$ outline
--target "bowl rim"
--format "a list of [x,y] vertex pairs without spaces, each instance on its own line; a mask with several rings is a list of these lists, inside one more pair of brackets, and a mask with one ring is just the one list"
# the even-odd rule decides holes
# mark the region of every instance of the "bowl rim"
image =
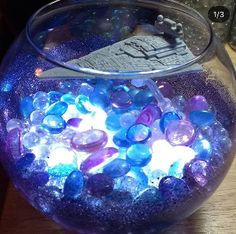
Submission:
[[[156,78],[168,75],[177,71],[183,70],[193,65],[202,60],[207,55],[210,48],[213,42],[214,35],[213,30],[210,24],[199,12],[192,8],[182,3],[178,2],[174,0],[161,0],[157,1],[153,0],[134,0],[130,1],[120,0],[105,1],[99,0],[92,0],[85,3],[83,1],[69,2],[61,0],[56,0],[52,2],[47,4],[42,7],[31,16],[26,25],[26,29],[25,31],[27,40],[36,51],[45,59],[53,64],[66,69],[73,71],[78,72],[78,74],[86,76],[91,78],[96,77],[108,79],[112,79],[116,78],[123,79],[129,79],[152,78]],[[173,9],[180,11],[185,14],[194,18],[205,25],[209,33],[209,41],[199,55],[195,56],[191,59],[186,62],[179,65],[167,68],[147,71],[135,72],[114,72],[98,70],[90,68],[81,67],[75,64],[70,63],[57,60],[52,56],[42,50],[34,41],[32,37],[31,30],[32,25],[35,19],[45,10],[57,4],[64,4],[75,5],[84,4],[88,5],[109,4],[114,4],[116,3],[120,3],[128,5],[133,4],[152,4],[157,5],[159,4],[174,8],[172,5],[176,7]]]

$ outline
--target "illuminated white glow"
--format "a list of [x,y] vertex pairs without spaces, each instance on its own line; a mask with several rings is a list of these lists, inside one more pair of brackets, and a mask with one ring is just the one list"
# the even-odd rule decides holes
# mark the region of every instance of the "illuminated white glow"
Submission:
[[68,105],[68,109],[67,110],[62,116],[62,118],[66,121],[67,121],[72,118],[79,118],[80,115],[75,105]]
[[194,150],[189,147],[183,146],[173,146],[165,140],[156,140],[152,145],[152,159],[151,161],[146,168],[146,170],[150,171],[159,170],[157,169],[164,171],[162,172],[168,173],[171,165],[175,162],[177,161],[181,162],[181,166],[189,162],[194,158],[196,154]]
[[74,164],[76,161],[75,154],[73,150],[66,148],[62,146],[58,147],[54,147],[51,151],[49,157],[47,161],[49,167],[54,167],[58,165],[59,164]]

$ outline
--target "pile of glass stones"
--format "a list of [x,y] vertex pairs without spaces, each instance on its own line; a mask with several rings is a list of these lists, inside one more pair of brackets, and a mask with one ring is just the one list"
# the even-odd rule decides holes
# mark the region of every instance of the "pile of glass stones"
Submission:
[[[184,199],[191,191],[191,184],[194,183],[201,187],[206,185],[213,172],[213,168],[210,163],[213,157],[220,157],[228,152],[232,144],[227,131],[217,119],[213,108],[208,103],[205,97],[200,95],[194,96],[187,100],[182,96],[177,96],[170,83],[163,81],[156,83],[165,98],[165,103],[158,103],[149,89],[145,86],[137,87],[129,81],[102,80],[90,81],[81,83],[77,93],[66,92],[62,90],[46,92],[41,91],[23,98],[19,102],[19,110],[21,117],[10,120],[7,124],[7,146],[10,150],[15,166],[14,170],[19,178],[23,180],[22,185],[34,191],[38,189],[48,191],[49,188],[60,193],[60,199],[69,200],[76,200],[83,196],[100,198],[110,197],[117,192],[125,192],[130,199],[134,200],[150,188],[158,192],[157,198],[167,202],[171,199]],[[48,207],[42,205],[41,210],[47,212]]]

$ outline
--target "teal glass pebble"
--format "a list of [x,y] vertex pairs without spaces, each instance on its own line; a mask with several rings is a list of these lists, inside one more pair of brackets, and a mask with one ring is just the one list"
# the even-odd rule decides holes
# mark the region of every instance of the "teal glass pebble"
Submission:
[[82,83],[80,89],[79,88],[79,93],[80,95],[84,95],[89,97],[92,93],[94,91],[94,87],[87,83]]
[[68,104],[65,102],[59,101],[51,105],[45,110],[45,114],[48,115],[56,115],[61,116],[66,112],[68,108]]
[[114,178],[122,177],[123,176],[129,172],[131,167],[129,163],[126,160],[117,158],[107,165],[105,167],[103,170],[103,173],[107,174]]
[[210,142],[206,139],[202,139],[197,141],[193,144],[193,148],[196,153],[198,158],[204,160],[205,160],[209,159],[212,153],[212,147]]
[[88,97],[84,95],[79,95],[75,100],[76,107],[80,113],[85,114],[91,113],[92,109],[91,110],[92,106],[90,102]]
[[22,98],[19,105],[19,109],[20,113],[24,118],[28,118],[34,109],[33,104],[33,98],[29,96]]
[[50,104],[54,103],[58,101],[60,101],[61,98],[63,94],[61,92],[55,91],[50,91],[48,94],[48,99],[49,97]]
[[61,101],[67,103],[68,105],[76,103],[75,102],[75,97],[71,94],[64,94],[60,99]]
[[63,192],[65,197],[73,199],[77,199],[81,194],[84,186],[84,180],[83,175],[80,171],[76,170],[72,172],[71,173],[66,179],[64,186]]
[[56,134],[62,132],[66,127],[66,123],[62,117],[55,115],[49,115],[45,117],[43,121],[43,125],[42,126],[51,133],[54,134]]
[[127,129],[123,128],[122,128],[114,135],[113,139],[113,143],[114,142],[116,146],[121,147],[129,147],[131,143],[127,138],[126,136],[127,132]]
[[96,90],[90,94],[89,99],[91,103],[95,106],[103,108],[106,108],[110,103],[109,98],[106,91],[102,90]]
[[173,163],[170,168],[168,172],[169,177],[170,176],[173,176],[177,178],[182,178],[183,176],[183,164],[181,162],[177,161]]
[[110,113],[107,117],[105,123],[108,130],[115,131],[119,130],[121,128],[120,121],[120,115],[115,113]]
[[147,165],[151,160],[152,156],[151,150],[147,145],[143,144],[135,144],[131,146],[130,146],[127,151],[127,161],[133,166],[143,167]]
[[154,100],[153,93],[152,95],[151,91],[147,90],[142,90],[138,92],[134,97],[134,104],[138,106],[145,106]]
[[204,126],[208,126],[214,123],[215,121],[215,117],[214,113],[208,111],[202,110],[198,111],[194,111],[190,112],[189,117],[190,121],[194,124],[200,127]]
[[49,107],[50,103],[49,98],[46,96],[39,96],[35,98],[34,97],[33,104],[34,108],[39,110],[43,110]]
[[148,185],[148,178],[147,174],[143,171],[141,167],[133,167],[135,166],[131,167],[131,169],[128,173],[127,176],[129,176],[133,178],[139,182],[139,184],[143,186],[143,187],[147,187]]
[[59,164],[54,167],[48,169],[48,172],[50,176],[57,177],[64,177],[68,176],[71,172],[77,169],[77,166],[74,164]]
[[127,139],[132,142],[137,143],[143,143],[147,141],[151,136],[152,135],[151,132],[150,128],[143,124],[135,124],[128,129],[127,134]]
[[32,112],[30,116],[30,120],[33,125],[40,125],[42,122],[45,116],[43,112],[39,110],[36,110]]
[[167,112],[163,114],[160,120],[160,121],[159,125],[162,132],[164,133],[166,128],[170,122],[175,120],[179,120],[181,119],[179,115],[175,112]]
[[167,176],[167,173],[166,173],[159,169],[152,171],[149,176],[149,185],[153,186],[157,188],[159,187],[159,182],[160,184],[161,179]]

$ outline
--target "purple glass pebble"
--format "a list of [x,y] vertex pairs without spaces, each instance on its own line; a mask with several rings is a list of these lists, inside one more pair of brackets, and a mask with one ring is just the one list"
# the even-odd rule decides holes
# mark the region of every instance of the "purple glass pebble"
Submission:
[[155,120],[160,119],[161,115],[161,109],[155,104],[151,103],[145,107],[142,111],[137,118],[136,123],[144,124],[148,126],[152,125],[153,124]]
[[165,132],[166,138],[171,144],[175,146],[182,145],[187,146],[191,144],[194,141],[195,137],[195,130],[191,123],[189,121],[181,120],[177,120],[169,123],[167,127]]
[[126,92],[122,90],[118,90],[118,91],[113,92],[110,98],[111,98],[111,102],[113,107],[116,108],[121,109],[130,107],[132,104],[131,98],[129,94]]
[[118,157],[118,150],[115,148],[109,147],[100,150],[91,155],[84,161],[82,163],[80,166],[80,170],[84,173],[88,173],[91,171],[89,170],[95,169],[98,167],[102,167],[104,163],[108,162],[117,154]]
[[172,98],[174,96],[175,92],[171,85],[168,82],[164,81],[157,81],[157,85],[159,89],[163,95],[164,97],[168,98]]
[[83,119],[77,118],[72,118],[67,121],[67,125],[74,128],[78,128],[82,120]]
[[195,95],[197,96],[194,96],[187,101],[186,108],[186,113],[190,113],[191,111],[204,110],[208,110],[209,106],[205,97],[200,95]]
[[197,184],[202,187],[206,186],[208,182],[208,177],[212,176],[212,172],[213,172],[211,167],[206,161],[195,159],[193,159],[190,163],[185,166],[184,171],[184,176],[189,180]]
[[101,173],[100,174],[96,174],[91,176],[88,180],[86,186],[87,192],[91,195],[96,197],[100,197],[108,195],[113,191],[114,186],[114,182],[112,178],[108,175]]
[[82,132],[78,132],[72,139],[71,142],[71,146],[75,149],[79,151],[93,152],[98,150],[107,144],[108,138],[107,134],[104,131],[96,129],[93,129]]

